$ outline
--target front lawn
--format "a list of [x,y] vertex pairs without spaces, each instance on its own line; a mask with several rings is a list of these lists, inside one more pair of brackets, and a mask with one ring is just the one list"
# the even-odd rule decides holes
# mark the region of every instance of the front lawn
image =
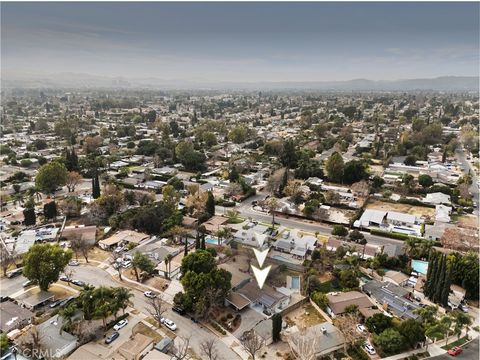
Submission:
[[465,344],[465,343],[469,341],[466,336],[462,338],[460,338],[460,339],[448,344],[448,345],[443,346],[442,349],[447,350],[448,350],[456,346],[461,346]]

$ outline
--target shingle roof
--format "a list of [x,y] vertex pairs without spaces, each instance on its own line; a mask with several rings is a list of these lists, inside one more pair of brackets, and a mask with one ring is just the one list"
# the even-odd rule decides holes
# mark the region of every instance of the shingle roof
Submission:
[[348,291],[350,292],[339,293],[336,295],[331,294],[327,295],[329,302],[329,306],[332,311],[335,315],[341,314],[345,312],[345,308],[351,305],[357,305],[359,309],[364,308],[368,308],[374,306],[374,305],[366,295],[360,292],[356,291]]

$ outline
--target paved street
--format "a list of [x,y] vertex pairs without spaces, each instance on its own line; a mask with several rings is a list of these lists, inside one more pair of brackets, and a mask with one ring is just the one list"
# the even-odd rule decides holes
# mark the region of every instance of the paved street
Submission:
[[[180,315],[172,311],[170,305],[169,308],[165,314],[165,316],[175,322],[178,328],[176,332],[177,336],[186,337],[191,336],[190,345],[197,354],[200,354],[200,343],[215,336],[207,329],[197,324],[195,324],[188,318]],[[72,278],[83,281],[94,286],[110,286],[117,287],[122,285],[120,283],[112,279],[110,275],[104,270],[91,263],[90,265],[82,265],[68,268],[73,270]],[[12,279],[4,278],[0,279],[0,293],[2,296],[10,294],[22,289],[22,283],[27,280],[22,275]],[[143,291],[132,288],[128,283],[124,282],[125,286],[131,288],[134,295],[132,301],[135,309],[149,316],[147,298],[143,295]],[[223,360],[233,360],[238,358],[238,355],[229,348],[222,342],[218,340],[217,347],[220,353],[224,356]]]
[[[468,344],[463,347],[463,352],[455,357],[459,360],[478,360],[479,358],[479,338],[477,338]],[[430,359],[435,360],[444,360],[453,359],[453,357],[447,353],[442,355],[430,358]]]

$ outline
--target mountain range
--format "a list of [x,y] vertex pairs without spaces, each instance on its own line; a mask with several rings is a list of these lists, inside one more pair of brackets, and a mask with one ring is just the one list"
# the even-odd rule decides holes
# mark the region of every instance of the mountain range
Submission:
[[479,91],[479,76],[445,76],[433,78],[426,78],[395,80],[380,80],[356,79],[345,81],[334,81],[288,82],[284,81],[276,82],[211,82],[203,80],[187,80],[177,79],[169,80],[154,78],[134,78],[101,76],[89,74],[71,73],[61,73],[46,75],[19,73],[8,73],[2,73],[1,85],[2,89],[15,88],[86,88],[161,89],[167,90],[180,89],[196,89],[225,90],[229,89],[248,90],[280,90],[284,89],[299,90],[342,91],[406,91],[423,90],[446,91]]

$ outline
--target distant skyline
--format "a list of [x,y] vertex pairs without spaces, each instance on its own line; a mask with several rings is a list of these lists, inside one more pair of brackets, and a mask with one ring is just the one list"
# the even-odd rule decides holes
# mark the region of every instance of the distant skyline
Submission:
[[479,2],[379,3],[185,3],[147,3],[110,2],[56,3],[1,3],[1,44],[2,78],[8,78],[10,74],[43,74],[67,72],[131,78],[158,78],[168,80],[223,82],[303,81],[325,81],[357,79],[388,80],[445,76],[479,76]]

